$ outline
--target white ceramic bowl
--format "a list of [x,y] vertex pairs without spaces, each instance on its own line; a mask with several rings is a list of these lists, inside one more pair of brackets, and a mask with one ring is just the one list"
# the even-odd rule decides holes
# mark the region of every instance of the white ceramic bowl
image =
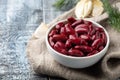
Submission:
[[[89,21],[93,23],[93,24],[98,26],[99,27],[103,28],[105,32],[107,39],[107,43],[103,50],[102,50],[99,52],[93,55],[84,57],[76,57],[64,55],[58,52],[51,47],[48,41],[48,35],[51,30],[52,28],[53,30],[53,26],[54,28],[57,23],[55,23],[52,27],[51,25],[51,29],[50,27],[48,31],[47,30],[46,39],[46,45],[50,54],[53,56],[56,61],[65,66],[73,68],[83,68],[88,67],[96,63],[104,56],[108,49],[109,44],[110,40],[109,42],[109,36],[107,32],[104,27],[97,23],[93,21],[85,19],[87,21]],[[63,21],[59,21],[62,22],[67,21],[65,20],[61,20]]]

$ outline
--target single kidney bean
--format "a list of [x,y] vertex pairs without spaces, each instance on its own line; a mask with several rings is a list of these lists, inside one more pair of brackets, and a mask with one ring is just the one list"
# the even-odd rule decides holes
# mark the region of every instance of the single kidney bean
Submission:
[[60,52],[61,51],[61,47],[60,49],[58,44],[55,44],[53,48],[57,51]]
[[56,50],[65,49],[65,44],[59,41],[57,41],[54,46],[54,47]]
[[83,45],[81,46],[75,46],[75,49],[78,49],[84,52],[91,52],[93,49],[92,48],[88,46]]
[[90,32],[91,31],[93,30],[93,26],[91,25],[88,26]]
[[71,40],[76,39],[77,36],[74,34],[73,35],[69,35],[69,39],[73,39]]
[[87,42],[83,40],[81,44],[82,45],[88,45],[88,42]]
[[99,52],[96,50],[93,51],[86,56],[90,56]]
[[81,42],[81,39],[79,38],[74,38],[76,39],[72,39],[72,43],[77,45],[78,43],[80,46]]
[[59,23],[54,27],[59,30],[59,29],[65,25],[63,24],[65,23],[61,22]]
[[89,31],[87,29],[83,28],[78,28],[74,30],[79,34],[86,33]]
[[73,28],[72,28],[70,24],[66,24],[65,27],[67,35],[68,34],[75,34],[75,32]]
[[66,34],[65,26],[64,28],[63,26],[60,30],[61,35],[62,34]]
[[83,21],[82,19],[79,20],[75,21],[72,25],[72,27],[74,27],[84,22]]
[[94,41],[96,39],[96,35],[93,35],[91,39]]
[[106,45],[107,41],[107,39],[105,33],[102,32],[101,35],[102,40],[103,38],[103,44]]
[[88,21],[84,21],[84,25],[85,24],[89,25],[87,26],[92,25],[92,22]]
[[68,48],[72,47],[72,40],[70,39],[68,39],[65,44],[65,47]]
[[64,49],[65,48],[65,44],[63,42],[59,41],[56,42],[56,44],[60,47],[58,48],[63,48]]
[[79,38],[80,40],[80,45],[88,45],[88,41],[87,43],[84,39]]
[[100,51],[104,49],[103,45],[102,47],[101,45],[98,49],[98,51]]
[[55,43],[53,42],[53,38],[51,37],[49,37],[49,42],[52,47],[53,47]]
[[53,36],[53,41],[66,41],[67,39],[67,37],[63,34],[56,34],[54,35]]
[[76,19],[72,17],[69,17],[67,20],[68,22],[72,24],[73,23],[77,20]]
[[94,35],[96,31],[95,31],[94,27],[93,29],[90,29],[88,33],[90,36]]
[[88,30],[88,26],[85,24],[80,24],[79,26],[78,24],[75,28],[75,29],[84,28]]
[[83,52],[79,50],[73,48],[69,50],[68,53],[73,56],[80,57],[84,56]]
[[96,36],[95,39],[97,39],[101,38],[100,33],[99,31],[96,31],[95,36]]
[[104,30],[103,29],[99,27],[95,27],[96,31],[103,32]]
[[102,39],[97,39],[92,43],[92,47],[95,49],[96,49],[103,44],[102,41]]
[[54,29],[50,31],[52,32],[49,33],[50,38],[51,37],[58,32]]
[[80,39],[81,38],[87,41],[91,40],[89,35],[80,35]]
[[66,55],[68,55],[68,51],[65,49],[61,49],[61,51],[60,52]]

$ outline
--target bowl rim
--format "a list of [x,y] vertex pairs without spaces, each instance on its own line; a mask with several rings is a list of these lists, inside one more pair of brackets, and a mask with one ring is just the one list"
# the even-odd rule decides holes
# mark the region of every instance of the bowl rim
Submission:
[[[66,55],[62,54],[51,47],[48,40],[48,35],[51,30],[55,27],[55,25],[61,22],[64,22],[68,20],[66,19],[59,21],[54,24],[50,27],[46,33],[45,39],[46,43],[46,47],[47,46],[54,52],[60,56],[67,58],[78,59],[91,58],[99,55],[103,53],[103,51],[105,51],[109,46],[110,41],[108,33],[104,27],[98,23],[92,20],[88,19],[82,19],[84,20],[92,22],[92,24],[97,25],[97,27],[99,27],[103,29],[106,35],[107,39],[107,43],[103,50],[102,50],[99,52],[95,54],[88,56],[79,57],[71,56]],[[75,20],[79,20],[81,19],[77,19]],[[105,52],[104,56],[106,54]]]

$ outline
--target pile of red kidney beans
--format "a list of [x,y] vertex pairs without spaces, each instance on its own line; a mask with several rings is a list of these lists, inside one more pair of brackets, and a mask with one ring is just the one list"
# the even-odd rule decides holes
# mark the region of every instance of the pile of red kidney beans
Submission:
[[78,20],[74,19],[76,18],[71,17],[66,20],[68,21],[62,22],[58,22],[60,23],[56,24],[54,28],[53,27],[48,36],[49,45],[50,43],[51,47],[62,54],[70,56],[78,57],[82,57],[89,56],[93,55],[99,52],[103,49],[104,49],[105,46],[107,42],[106,35],[103,29],[104,28],[101,28],[93,24],[92,22],[83,20],[82,19]]

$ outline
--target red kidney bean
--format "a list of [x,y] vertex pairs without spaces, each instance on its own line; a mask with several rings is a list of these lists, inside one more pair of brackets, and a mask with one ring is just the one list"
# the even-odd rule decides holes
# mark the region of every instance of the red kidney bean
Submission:
[[102,41],[102,39],[97,39],[92,43],[92,47],[95,49],[96,49],[103,44]]
[[72,28],[70,24],[66,24],[65,27],[67,35],[68,34],[75,34],[75,32],[73,28]]
[[93,26],[91,25],[88,26],[90,32],[91,31],[93,30]]
[[77,20],[76,19],[72,17],[69,17],[67,20],[68,22],[72,24],[73,23]]
[[96,35],[93,35],[91,39],[94,41],[96,39]]
[[91,52],[93,49],[92,48],[88,46],[83,45],[81,46],[75,46],[75,49],[78,49],[84,52]]
[[82,19],[79,20],[75,21],[72,25],[72,27],[74,27],[84,22],[83,21]]
[[56,34],[54,35],[53,36],[53,41],[66,41],[67,39],[67,37],[63,34]]
[[52,36],[57,33],[57,31],[53,29],[53,30],[50,31],[49,36]]
[[96,50],[93,51],[86,56],[90,56],[99,52]]
[[80,39],[80,44],[83,45],[88,45],[88,41],[87,43],[84,39]]
[[54,27],[59,30],[59,29],[65,25],[63,24],[65,23],[61,22],[59,23]]
[[107,39],[105,33],[102,32],[101,35],[102,40],[103,38],[103,44],[106,45],[107,41]]
[[66,34],[65,26],[64,28],[63,26],[60,30],[61,35],[62,34]]
[[83,52],[79,50],[75,49],[74,50],[73,48],[69,50],[68,53],[73,56],[80,57],[84,56]]
[[81,38],[87,41],[91,40],[89,35],[80,35],[80,39]]
[[103,32],[104,30],[103,29],[99,27],[95,27],[96,31]]
[[95,31],[94,27],[93,29],[90,29],[88,33],[90,36],[94,35],[96,31]]
[[55,44],[54,47],[55,50],[59,52],[61,51],[61,47],[60,49],[58,44]]
[[88,21],[84,21],[84,24],[91,25],[92,25],[92,22]]
[[69,35],[69,39],[73,39],[71,40],[76,39],[76,35]]
[[65,44],[63,42],[59,41],[58,41],[55,43],[59,45],[59,48],[63,48],[64,49],[65,48]]
[[100,51],[104,49],[103,45],[102,47],[101,45],[98,49],[98,51]]
[[79,45],[77,45],[73,48],[77,49],[81,49],[81,46]]
[[58,51],[65,48],[65,44],[59,41],[57,41],[54,46],[54,48]]
[[53,38],[51,37],[49,37],[49,42],[52,47],[53,47],[55,43],[53,42]]
[[100,33],[99,31],[96,31],[95,36],[96,36],[95,39],[97,39],[101,38]]
[[86,33],[89,31],[87,29],[83,28],[78,28],[74,30],[79,34]]
[[80,28],[84,28],[88,30],[88,25],[84,24],[79,24],[81,25],[77,25],[75,28],[75,30]]
[[72,45],[72,40],[70,39],[68,39],[65,44],[66,49],[67,48],[70,48]]
[[60,52],[66,55],[68,55],[68,54],[67,50],[63,49],[62,48]]
[[73,39],[72,42],[73,44],[78,45],[88,45],[88,44],[85,40],[80,38],[75,38],[77,39]]
[[72,43],[78,45],[76,44],[81,44],[81,39],[80,38],[76,38],[72,40]]

